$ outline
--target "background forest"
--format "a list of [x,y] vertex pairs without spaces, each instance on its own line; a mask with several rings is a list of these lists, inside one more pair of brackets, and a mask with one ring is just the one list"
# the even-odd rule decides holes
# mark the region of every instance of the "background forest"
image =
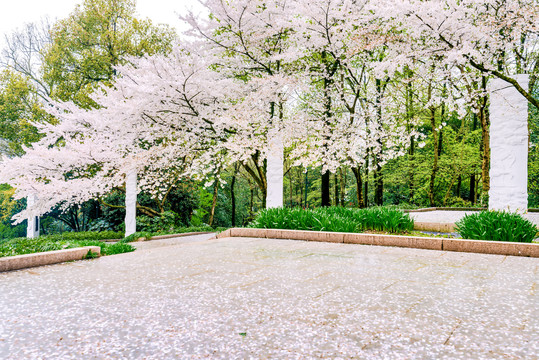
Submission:
[[[285,150],[284,203],[286,207],[313,208],[323,206],[367,207],[379,205],[394,205],[404,208],[427,207],[485,207],[488,203],[489,165],[489,122],[487,85],[492,74],[465,68],[460,70],[469,78],[460,90],[451,82],[452,72],[434,60],[423,71],[410,68],[381,75],[366,68],[391,54],[388,45],[380,42],[377,47],[364,49],[362,55],[349,61],[343,60],[349,49],[336,56],[326,46],[310,51],[310,56],[299,56],[283,65],[277,60],[273,71],[294,72],[301,68],[310,88],[294,101],[299,112],[328,121],[333,117],[353,115],[348,104],[368,103],[380,128],[368,128],[380,135],[369,138],[359,160],[328,164],[318,161],[298,161],[298,153],[310,151],[307,145],[288,146]],[[37,124],[56,124],[60,121],[45,110],[52,101],[70,101],[81,109],[93,109],[99,106],[91,95],[104,87],[114,87],[118,67],[127,65],[135,58],[170,54],[179,37],[171,28],[138,18],[134,0],[86,0],[66,18],[53,23],[30,24],[8,36],[0,57],[0,156],[5,159],[18,159],[42,136]],[[248,224],[265,205],[267,182],[264,175],[266,162],[257,160],[257,152],[247,157],[205,172],[203,177],[176,176],[173,168],[166,170],[167,186],[160,194],[145,189],[139,195],[137,209],[137,226],[139,231],[156,231],[192,225],[239,226]],[[101,197],[66,206],[59,204],[41,219],[41,232],[47,234],[68,231],[123,230],[125,187],[116,186]],[[529,170],[528,177],[529,207],[539,207],[539,111],[529,104]],[[0,239],[26,235],[26,223],[12,225],[12,217],[26,207],[24,199],[14,200],[15,189],[6,184],[0,186]],[[528,51],[524,62],[534,64],[529,93],[536,98],[538,87],[536,83],[538,52]],[[498,58],[498,70],[515,69],[515,56],[505,54]],[[213,30],[218,37],[229,31],[239,36],[244,33],[222,24]],[[265,43],[271,42],[271,49],[284,48],[280,40],[270,36]],[[338,136],[340,128],[327,123],[327,130]],[[233,75],[238,78],[257,76],[239,71]],[[268,60],[269,67],[258,71],[272,72],[273,60]],[[208,1],[210,12],[217,18],[219,14]],[[227,56],[233,57],[231,49],[225,48]],[[323,157],[325,153],[317,152],[312,156]],[[401,135],[406,141],[395,141]]]

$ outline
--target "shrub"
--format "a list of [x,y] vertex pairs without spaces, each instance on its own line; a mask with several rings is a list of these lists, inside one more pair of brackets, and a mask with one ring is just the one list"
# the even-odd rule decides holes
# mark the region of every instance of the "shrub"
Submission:
[[143,215],[137,217],[137,227],[139,231],[156,233],[154,232],[166,232],[171,231],[175,228],[181,226],[181,220],[179,216],[175,213],[171,211],[166,211],[155,217],[151,217]]
[[123,232],[116,232],[108,230],[110,231],[92,232],[94,231],[80,232],[65,232],[58,234],[40,236],[39,239],[49,241],[74,240],[100,240],[115,239],[119,239],[123,238]]
[[130,252],[134,251],[136,249],[131,245],[123,242],[119,242],[114,244],[104,247],[106,248],[102,248],[102,255],[111,255]]
[[472,207],[472,203],[470,201],[463,199],[459,197],[454,196],[447,199],[446,205],[449,207],[459,207],[461,208]]
[[88,246],[101,246],[101,255],[109,255],[132,251],[136,250],[131,245],[123,243],[118,244],[110,244],[95,240],[55,240],[47,239],[44,237],[30,239],[28,238],[16,238],[0,243],[0,257],[11,256],[58,250]]
[[268,228],[321,231],[344,232],[361,232],[365,230],[388,231],[386,232],[399,233],[413,230],[413,219],[407,214],[398,209],[383,207],[377,207],[365,209],[348,208],[340,207],[328,207],[326,208],[318,208],[313,210],[298,208],[278,208],[268,209],[261,211],[249,226],[255,228]]
[[515,242],[532,242],[537,235],[538,230],[536,226],[531,222],[518,214],[502,211],[485,211],[465,216],[456,223],[456,230],[462,237],[467,239],[488,240]]

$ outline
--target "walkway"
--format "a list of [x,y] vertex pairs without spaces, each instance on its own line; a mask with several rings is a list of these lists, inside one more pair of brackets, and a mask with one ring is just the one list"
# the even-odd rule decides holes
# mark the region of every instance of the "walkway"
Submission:
[[218,359],[253,358],[291,359],[295,358],[420,359],[536,359],[539,352],[539,259],[328,243],[242,238],[208,240],[208,234],[194,237],[144,243],[136,252],[97,259],[0,274],[0,359],[76,359],[121,358],[125,359],[206,358]]

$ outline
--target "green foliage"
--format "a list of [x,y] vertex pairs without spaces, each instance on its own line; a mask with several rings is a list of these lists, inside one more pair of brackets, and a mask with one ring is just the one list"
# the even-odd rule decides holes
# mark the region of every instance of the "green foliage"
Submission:
[[17,238],[6,240],[0,240],[0,257],[11,256],[41,252],[51,251],[88,246],[99,246],[101,249],[101,253],[103,256],[133,251],[136,249],[128,244],[122,243],[110,244],[97,240],[63,239],[57,236],[44,236],[32,239],[26,238]]
[[205,225],[204,221],[206,217],[209,213],[212,203],[213,197],[212,193],[208,191],[205,188],[201,187],[199,189],[198,208],[194,209],[190,221],[191,225],[196,227]]
[[[539,109],[533,106],[529,106],[529,118],[530,142],[528,168],[528,193],[529,197],[528,202],[530,208],[539,207]],[[539,95],[536,91],[536,97]]]
[[131,245],[121,241],[114,244],[108,244],[103,248],[102,249],[102,255],[106,256],[108,255],[112,255],[130,252],[134,251],[136,249]]
[[472,207],[472,203],[470,201],[462,199],[463,198],[457,197],[450,197],[449,199],[448,197],[446,204],[448,207],[463,208],[467,208]]
[[152,236],[153,235],[149,232],[139,231],[141,232],[136,232],[122,239],[121,242],[126,243],[136,241],[140,238],[150,239]]
[[143,215],[137,217],[137,227],[139,231],[155,233],[158,232],[164,232],[171,231],[177,227],[181,226],[181,221],[178,215],[171,211],[166,211],[162,213],[161,212],[160,216],[151,217]]
[[490,240],[512,242],[532,242],[537,236],[538,229],[534,224],[517,213],[513,213],[501,211],[484,211],[468,215],[456,223],[456,230],[464,239]]
[[0,223],[0,239],[7,239],[19,237],[22,237],[26,235],[26,228],[25,224],[19,224],[16,226],[11,226],[8,224]]
[[90,250],[89,249],[84,259],[90,259],[97,258],[98,256],[98,255]]
[[[481,158],[480,153],[481,133],[480,129],[473,130],[472,117],[469,116],[463,119],[457,118],[453,115],[447,120],[448,124],[442,129],[442,138],[440,154],[434,185],[434,206],[465,206],[457,198],[469,200],[470,190],[470,176],[475,175],[478,180],[481,173]],[[414,155],[407,154],[389,161],[384,167],[384,204],[399,204],[403,202],[411,203],[423,207],[430,207],[428,196],[430,178],[432,174],[434,145],[431,129],[419,128],[426,135],[425,139],[414,146]],[[372,172],[370,180],[372,183]]]
[[174,31],[166,26],[155,26],[148,20],[141,20],[136,18],[135,0],[84,0],[68,17],[55,23],[51,31],[51,44],[44,50],[43,79],[53,91],[52,96],[65,101],[72,100],[78,105],[87,108],[96,106],[89,96],[100,84],[111,85],[115,72],[114,66],[124,64],[129,56],[140,56],[169,52],[174,38]]
[[[172,233],[176,233],[181,234],[179,233],[199,232],[218,232],[226,230],[227,228],[222,227],[218,227],[214,228],[208,225],[204,225],[202,226],[193,226],[174,229]],[[164,235],[163,233],[159,233],[158,235]]]
[[309,209],[295,208],[291,209],[285,208],[279,208],[267,209],[260,212],[256,218],[249,226],[255,228],[268,228],[321,231],[344,232],[361,232],[366,230],[385,231],[393,233],[401,233],[413,230],[413,219],[408,215],[397,209],[385,207],[377,207],[364,209],[337,207],[328,207],[326,208]]
[[31,122],[48,122],[52,121],[51,117],[45,113],[31,84],[24,76],[9,70],[3,70],[0,74],[0,154],[5,154],[9,156],[15,156],[24,154],[24,147],[30,145],[41,137],[37,129]]
[[75,241],[96,240],[101,240],[122,239],[124,234],[120,232],[108,231],[103,231],[101,232],[66,232],[58,234],[40,236],[39,239],[47,241]]

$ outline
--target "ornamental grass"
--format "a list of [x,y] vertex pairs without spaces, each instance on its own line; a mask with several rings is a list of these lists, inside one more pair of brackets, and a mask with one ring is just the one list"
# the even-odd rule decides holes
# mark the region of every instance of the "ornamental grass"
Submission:
[[487,240],[513,242],[520,242],[531,243],[537,236],[538,230],[535,224],[516,213],[501,211],[482,211],[482,212],[466,215],[456,223],[456,231],[465,239]]
[[394,208],[380,207],[376,207],[364,209],[337,207],[324,207],[314,209],[292,208],[274,208],[261,211],[249,226],[253,228],[287,229],[338,232],[347,232],[356,233],[370,230],[394,233],[403,233],[413,230],[414,223],[412,218],[407,214],[400,210]]

